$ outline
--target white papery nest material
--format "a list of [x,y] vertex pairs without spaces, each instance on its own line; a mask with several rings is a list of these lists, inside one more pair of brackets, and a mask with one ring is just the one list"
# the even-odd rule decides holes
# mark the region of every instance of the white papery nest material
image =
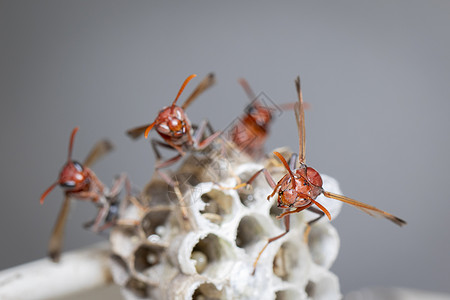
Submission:
[[[173,176],[180,183],[181,201],[176,195],[175,191],[156,175],[138,197],[145,209],[138,209],[130,203],[124,217],[139,220],[139,226],[116,227],[109,238],[112,244],[111,266],[114,280],[121,288],[126,299],[260,299],[294,300],[305,299],[340,299],[341,295],[337,276],[329,271],[338,253],[339,239],[337,232],[326,217],[313,224],[306,242],[305,235],[306,223],[318,216],[310,211],[304,211],[291,216],[291,229],[288,234],[269,245],[260,258],[255,275],[251,275],[255,258],[269,238],[284,232],[284,222],[275,218],[282,211],[275,206],[275,197],[267,202],[266,197],[272,192],[263,175],[259,176],[250,189],[222,189],[237,185],[237,176],[245,180],[261,168],[266,167],[277,181],[285,174],[285,169],[270,156],[257,165],[241,155],[231,161],[190,156]],[[320,196],[316,199],[336,217],[340,210],[341,202]],[[342,194],[335,179],[322,174],[324,190]],[[286,158],[290,155],[289,150],[279,149]]]

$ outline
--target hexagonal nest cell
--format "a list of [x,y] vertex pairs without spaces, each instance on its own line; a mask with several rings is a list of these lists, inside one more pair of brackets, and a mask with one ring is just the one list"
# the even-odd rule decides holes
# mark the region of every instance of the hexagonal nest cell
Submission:
[[279,219],[277,217],[282,214],[284,210],[283,209],[278,207],[277,204],[277,202],[274,202],[270,209],[269,214],[272,219],[277,226],[283,229],[284,229],[284,222],[283,222]]
[[233,198],[229,195],[220,190],[214,189],[208,192],[201,195],[201,200],[206,204],[203,210],[199,212],[207,219],[214,223],[219,224],[226,220],[227,216],[231,214],[233,207]]
[[134,267],[136,271],[142,273],[149,272],[151,268],[161,262],[161,256],[164,255],[166,248],[158,245],[143,244],[135,251],[134,256],[135,258],[134,263]]
[[299,250],[293,243],[289,242],[284,242],[281,246],[275,255],[273,261],[273,271],[275,275],[279,277],[283,280],[289,280],[292,274],[292,270],[296,268],[300,262],[298,261],[299,255]]
[[195,256],[204,255],[202,260],[206,260],[206,265],[199,270],[199,274],[215,277],[223,271],[228,262],[232,260],[232,255],[229,249],[230,249],[231,245],[221,238],[214,234],[210,233],[204,238],[200,240],[194,247],[191,254],[191,258],[195,259]]
[[308,296],[312,299],[319,300],[336,299],[340,299],[341,297],[339,290],[339,285],[337,279],[334,275],[325,273],[323,277],[316,281],[309,281],[306,286],[305,290]]
[[156,242],[163,238],[172,209],[167,207],[162,207],[156,208],[156,207],[149,210],[143,217],[140,225],[146,237],[151,241]]
[[195,290],[192,296],[192,300],[224,300],[226,299],[224,294],[223,291],[219,290],[214,284],[210,283],[203,283]]
[[148,290],[149,288],[145,283],[134,278],[132,278],[126,283],[125,287],[127,291],[131,293],[134,297],[141,298],[146,298],[148,295]]
[[149,207],[164,205],[166,205],[169,203],[168,190],[168,185],[163,179],[156,176],[154,180],[153,178],[142,190],[141,197],[143,202],[148,204]]
[[257,204],[258,202],[254,194],[254,191],[251,189],[241,188],[243,189],[239,189],[238,192],[239,198],[242,204],[247,207],[251,207]]
[[[207,156],[205,152],[201,153],[197,153],[192,155],[188,157],[178,171],[177,174],[189,174],[189,177],[193,177],[190,179],[192,186],[202,182],[214,181],[218,179],[218,175],[215,171],[211,166],[214,162],[211,157]],[[197,182],[192,181],[194,177]]]
[[130,271],[128,267],[126,262],[119,256],[114,254],[113,253],[110,257],[111,274],[112,274],[114,281],[115,282],[120,285],[124,286],[130,278]]
[[290,289],[286,289],[288,290],[281,290],[276,292],[275,295],[275,300],[294,300],[301,299],[302,297],[299,291],[294,290]]
[[318,223],[312,225],[308,237],[308,246],[311,256],[313,260],[316,264],[326,268],[330,268],[337,256],[340,242],[336,230],[327,223]]
[[244,216],[241,220],[237,229],[236,240],[236,245],[241,248],[248,252],[252,250],[252,246],[258,242],[267,238],[267,235],[260,223],[255,217],[251,216]]

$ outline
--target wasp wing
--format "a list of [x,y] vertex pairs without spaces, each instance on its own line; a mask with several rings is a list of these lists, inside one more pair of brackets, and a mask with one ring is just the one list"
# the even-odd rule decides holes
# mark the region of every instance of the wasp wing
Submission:
[[347,197],[329,192],[323,191],[324,196],[344,202],[349,204],[359,209],[372,216],[377,217],[382,217],[387,219],[400,226],[407,225],[406,221],[403,220],[393,215],[379,209],[373,206],[355,200]]
[[83,164],[84,166],[89,168],[102,157],[113,149],[113,144],[108,140],[101,140],[96,143],[87,156]]
[[145,125],[137,127],[127,130],[127,132],[126,132],[129,137],[133,139],[136,139],[143,135],[148,127],[152,124],[150,123]]
[[240,85],[241,85],[250,101],[254,102],[253,101],[257,100],[257,98],[254,92],[251,88],[248,82],[244,78],[240,78],[238,81]]
[[300,81],[300,77],[298,77],[295,81],[296,88],[298,96],[298,103],[296,103],[295,107],[294,107],[299,138],[299,160],[300,164],[304,164],[305,162],[305,126],[304,111],[302,95]]
[[214,73],[209,73],[197,86],[195,89],[185,101],[181,107],[184,110],[202,93],[215,84],[215,77]]
[[71,200],[69,196],[65,196],[65,198],[52,232],[49,243],[48,248],[48,255],[54,262],[58,262],[60,258],[64,235],[65,227],[70,209]]

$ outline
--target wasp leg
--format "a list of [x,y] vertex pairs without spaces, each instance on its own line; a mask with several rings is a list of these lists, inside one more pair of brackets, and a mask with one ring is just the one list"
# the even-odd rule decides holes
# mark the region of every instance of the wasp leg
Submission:
[[91,225],[89,226],[92,231],[97,233],[101,232],[100,227],[101,229],[100,225],[105,223],[106,218],[109,212],[110,206],[110,204],[109,203],[105,203],[99,207],[99,210],[96,217],[93,222],[89,222],[84,226]]
[[128,178],[127,174],[123,173],[116,177],[115,179],[112,187],[107,196],[107,198],[113,198],[117,196],[122,190]]
[[[175,163],[185,154],[179,146],[168,144],[170,143],[164,143],[160,141],[153,139],[151,141],[151,145],[156,157],[157,161],[155,169],[158,169],[165,168]],[[174,150],[178,152],[178,154],[173,157],[161,162],[162,158],[163,158],[157,146],[162,147],[163,147],[167,149]]]
[[[213,130],[211,125],[209,125],[209,121],[205,120],[204,119],[195,133],[194,138],[194,148],[197,150],[202,150],[209,146],[221,133],[221,131],[215,132],[211,131]],[[212,133],[207,137],[205,139],[201,140],[205,132],[206,128]]]
[[284,212],[280,215],[275,218],[280,219],[286,216],[287,215],[300,212],[301,211],[310,207],[313,203],[308,204],[307,206],[299,207],[291,211],[286,211]]
[[311,226],[318,221],[324,216],[325,216],[325,213],[319,209],[318,209],[314,207],[309,207],[308,210],[309,210],[319,215],[319,216],[312,220],[308,222],[307,222],[304,234],[303,233],[303,237],[305,244],[308,244],[308,240],[310,231],[311,230]]
[[252,275],[256,274],[255,273],[257,264],[262,254],[265,250],[269,244],[281,238],[289,232],[290,228],[290,215],[286,215],[284,218],[285,228],[285,232],[277,236],[273,237],[268,240],[266,244],[259,253],[253,264],[253,270]]

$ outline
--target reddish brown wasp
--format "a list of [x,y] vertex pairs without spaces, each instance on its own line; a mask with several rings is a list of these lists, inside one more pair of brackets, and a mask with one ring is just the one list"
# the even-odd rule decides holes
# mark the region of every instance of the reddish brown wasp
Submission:
[[98,205],[99,211],[95,219],[87,224],[95,233],[102,230],[100,226],[106,222],[112,222],[115,217],[113,212],[118,206],[118,201],[116,197],[119,193],[127,176],[122,175],[117,179],[111,191],[108,190],[89,167],[104,155],[112,150],[112,144],[106,140],[99,141],[93,148],[85,160],[83,164],[71,159],[74,139],[79,127],[73,129],[70,139],[67,162],[63,167],[56,182],[51,185],[42,195],[40,199],[42,205],[46,197],[58,183],[63,188],[64,192],[65,198],[51,236],[49,243],[49,255],[53,261],[58,261],[60,256],[65,226],[70,207],[71,197],[83,201],[90,201]]
[[263,155],[263,146],[265,143],[268,136],[270,123],[273,117],[271,108],[262,105],[245,79],[239,79],[239,82],[244,89],[248,97],[253,102],[245,108],[245,114],[241,117],[240,121],[233,126],[230,131],[231,141],[235,143],[240,150],[252,157],[258,158]]
[[[127,131],[128,135],[133,138],[138,138],[143,134],[147,137],[152,128],[155,128],[158,134],[163,138],[164,142],[151,139],[152,146],[159,162],[162,157],[158,150],[158,146],[176,150],[179,154],[165,161],[157,163],[156,168],[157,170],[171,165],[178,161],[181,157],[185,155],[186,151],[197,150],[202,150],[209,146],[213,140],[219,136],[220,132],[213,133],[212,128],[206,120],[201,123],[194,133],[192,126],[184,110],[203,92],[213,85],[215,81],[214,74],[210,73],[203,79],[192,93],[180,107],[176,105],[178,99],[188,82],[196,76],[195,74],[190,75],[184,82],[171,106],[165,107],[160,111],[153,123],[134,128]],[[202,139],[207,128],[210,130],[211,134],[203,140]]]
[[[269,244],[279,239],[288,233],[290,228],[290,214],[299,212],[306,209],[309,209],[320,214],[320,217],[310,222],[310,224],[325,215],[331,220],[331,216],[326,208],[315,200],[321,193],[326,197],[338,200],[354,206],[358,208],[372,216],[385,218],[400,226],[406,225],[405,221],[393,215],[383,211],[375,207],[352,199],[344,196],[325,191],[322,186],[323,183],[320,174],[314,169],[305,165],[305,133],[304,106],[300,84],[300,78],[298,77],[295,82],[298,96],[298,102],[295,107],[295,113],[298,127],[299,141],[300,146],[298,160],[299,166],[295,169],[296,156],[291,157],[289,165],[280,153],[274,152],[289,173],[284,176],[276,184],[270,173],[265,169],[261,169],[248,180],[247,184],[251,184],[260,173],[264,174],[267,181],[273,191],[267,198],[268,200],[277,193],[277,206],[286,210],[277,218],[284,218],[285,232],[277,236],[270,238],[258,255],[254,263],[254,273],[258,261],[261,255]],[[310,207],[315,204],[320,209]]]
[[268,137],[271,123],[276,109],[283,110],[289,110],[294,108],[293,103],[283,104],[275,108],[264,105],[255,94],[246,80],[242,78],[238,80],[251,102],[245,109],[245,113],[230,131],[230,138],[239,149],[250,156],[256,159],[261,158],[264,153],[264,145]]

